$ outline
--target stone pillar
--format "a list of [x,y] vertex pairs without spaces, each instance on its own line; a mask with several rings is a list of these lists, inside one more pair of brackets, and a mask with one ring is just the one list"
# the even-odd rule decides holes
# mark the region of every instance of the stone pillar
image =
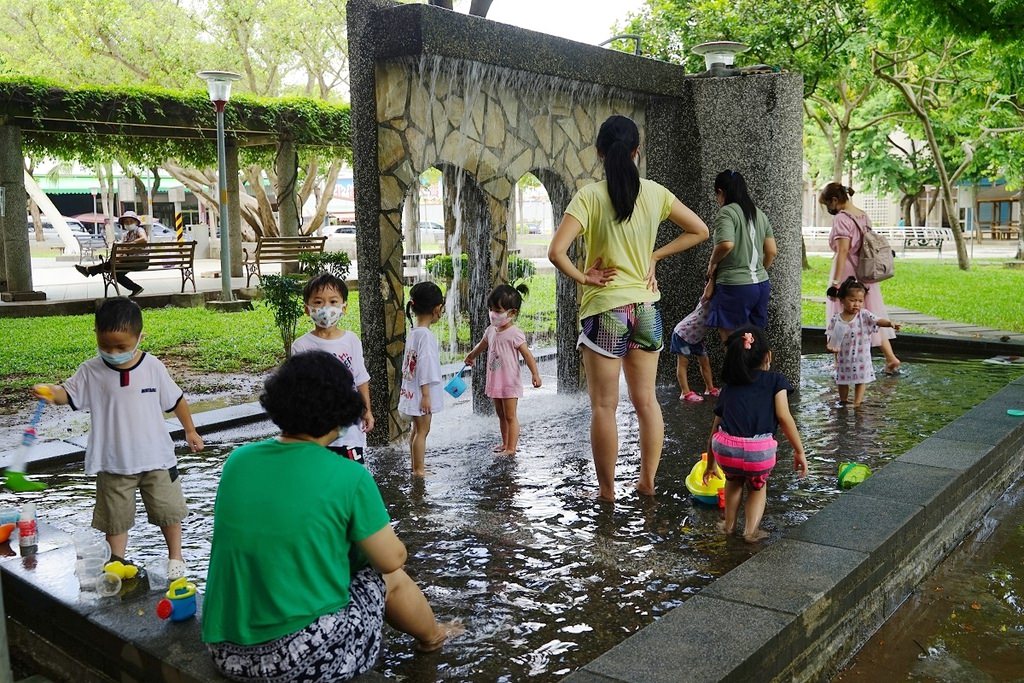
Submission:
[[[277,194],[279,231],[281,236],[297,236],[299,231],[301,216],[298,204],[297,181],[297,153],[294,140],[283,136],[278,140],[275,168],[277,176]],[[294,264],[282,264],[282,272],[296,272],[298,267]]]
[[[581,287],[567,276],[557,272],[556,277],[556,341],[558,358],[557,363],[557,388],[560,393],[573,393],[581,390],[583,380],[581,361],[576,345],[579,333],[578,317],[581,294]],[[553,214],[553,224],[556,230],[561,221],[572,195],[565,183],[557,174],[546,170],[532,171],[541,181],[547,191]],[[568,255],[581,268],[582,237],[571,244]]]
[[[356,239],[359,280],[361,332],[366,367],[370,376],[371,404],[378,426],[367,436],[370,445],[384,445],[402,436],[407,428],[396,412],[405,335],[400,216],[402,189],[381,176],[378,153],[377,86],[376,61],[382,28],[374,15],[389,4],[383,0],[348,4],[347,13],[347,30],[350,52],[350,82],[353,174],[357,231]],[[389,184],[389,193],[398,194],[398,213],[387,213],[382,205],[382,186]]]
[[[649,177],[665,184],[712,226],[718,208],[713,199],[713,177],[725,168],[743,173],[752,198],[771,222],[780,252],[769,271],[772,286],[767,331],[773,351],[773,367],[786,375],[795,386],[799,384],[801,345],[801,277],[802,75],[793,73],[688,79],[679,104],[652,103],[647,126],[649,153]],[[696,304],[712,246],[712,239],[700,247],[666,262],[658,275],[663,287],[662,308],[667,331]],[[715,368],[720,367],[721,349],[716,333],[709,336],[709,348]],[[661,370],[662,381],[670,381],[674,359],[664,354]]]
[[241,225],[242,224],[239,188],[239,147],[236,139],[228,137],[225,142],[228,210],[228,224],[231,264],[231,274],[233,278],[243,277],[243,251]]
[[[470,340],[474,344],[480,340],[490,323],[486,301],[494,287],[507,281],[506,218],[504,202],[483,191],[467,173],[464,180],[461,195],[461,206],[463,230],[466,241],[469,265],[468,310],[470,321]],[[472,373],[473,401],[474,412],[481,414],[493,414],[493,401],[485,396],[486,372],[481,372],[486,366],[486,358],[476,364],[477,371]]]
[[2,228],[0,255],[3,260],[3,269],[0,274],[6,283],[0,296],[3,301],[24,301],[45,299],[45,293],[33,291],[30,244],[26,228],[26,192],[24,182],[24,162],[21,130],[18,126],[0,125],[0,186],[5,191],[0,224]]

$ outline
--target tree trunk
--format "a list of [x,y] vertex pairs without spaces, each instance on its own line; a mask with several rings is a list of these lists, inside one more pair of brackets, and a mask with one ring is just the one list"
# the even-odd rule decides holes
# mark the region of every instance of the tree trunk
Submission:
[[839,129],[839,139],[836,145],[833,160],[834,161],[832,179],[833,182],[842,183],[842,178],[845,158],[849,140],[850,129],[844,126]]
[[915,197],[906,193],[902,198],[900,203],[901,213],[905,226],[911,227],[913,226],[911,212],[911,206],[914,201]]
[[[1019,193],[1019,217],[1020,219],[1018,223],[1018,250],[1015,258],[1018,260],[1024,260],[1024,188],[1022,188]],[[978,233],[977,228],[975,228],[975,232]]]
[[104,232],[105,241],[108,245],[112,245],[116,241],[116,237],[113,224],[113,218],[118,212],[114,199],[115,193],[113,171],[113,166],[112,162],[106,162],[105,164],[97,166],[96,170],[101,189],[101,200],[103,207],[103,211],[107,219],[105,223]]
[[35,237],[37,242],[41,242],[45,240],[43,233],[43,226],[40,209],[36,202],[30,199],[28,199],[29,207],[35,232]]
[[[952,191],[953,183],[969,164],[974,153],[966,147],[967,157],[964,162],[952,175],[948,173],[942,153],[928,112],[920,91],[913,88],[910,84],[887,72],[886,68],[897,65],[897,59],[890,55],[884,55],[876,50],[873,55],[872,69],[875,74],[892,85],[899,91],[924,130],[933,162],[939,177],[942,203],[947,214],[957,251],[958,267],[963,270],[969,270],[970,264],[965,242],[954,206]],[[879,56],[883,56],[890,64],[879,66],[874,60]]]
[[341,169],[341,162],[338,160],[333,160],[328,170],[324,185],[324,188],[319,197],[312,217],[308,223],[300,230],[300,234],[310,235],[314,233],[321,225],[326,215],[329,202],[333,197],[334,188]]
[[444,254],[452,254],[452,241],[456,229],[457,221],[455,214],[460,170],[450,165],[445,165],[442,170],[442,200],[444,220]]
[[148,205],[148,196],[146,187],[139,176],[135,173],[129,172],[130,177],[132,178],[135,190],[136,200],[136,206],[139,207],[141,205],[142,210],[135,213],[145,216],[151,215]]
[[250,189],[257,202],[257,211],[260,221],[262,236],[275,236],[279,234],[276,220],[273,214],[273,208],[262,184],[262,168],[253,165],[246,168],[245,172],[248,180]]

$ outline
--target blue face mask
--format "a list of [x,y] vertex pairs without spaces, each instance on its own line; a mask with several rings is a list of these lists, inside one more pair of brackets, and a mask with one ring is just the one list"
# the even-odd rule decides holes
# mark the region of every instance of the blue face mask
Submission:
[[138,343],[134,349],[120,353],[109,353],[97,348],[98,355],[108,364],[116,366],[122,365],[132,360],[138,348],[139,344]]

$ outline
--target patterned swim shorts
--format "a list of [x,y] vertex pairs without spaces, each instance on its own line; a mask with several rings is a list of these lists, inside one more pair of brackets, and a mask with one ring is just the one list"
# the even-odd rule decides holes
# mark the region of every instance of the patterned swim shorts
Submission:
[[720,429],[712,436],[712,447],[716,462],[724,473],[728,481],[740,482],[747,481],[752,489],[759,490],[766,484],[768,477],[776,463],[777,440],[771,435],[763,435],[750,438],[732,436]]
[[582,330],[578,340],[578,346],[585,346],[606,357],[623,358],[631,348],[658,353],[663,347],[663,327],[660,312],[654,303],[632,303],[581,319]]
[[384,640],[382,631],[386,588],[382,575],[368,566],[353,575],[349,589],[349,603],[337,612],[323,615],[301,630],[262,644],[245,646],[227,642],[215,643],[208,646],[216,667],[227,678],[237,681],[273,681],[277,683],[348,680],[373,668]]

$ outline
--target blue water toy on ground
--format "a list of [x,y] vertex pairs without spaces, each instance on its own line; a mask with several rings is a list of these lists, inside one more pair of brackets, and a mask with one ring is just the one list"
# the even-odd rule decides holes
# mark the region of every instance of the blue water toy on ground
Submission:
[[195,584],[188,582],[186,577],[181,577],[170,583],[169,588],[165,595],[166,597],[159,602],[156,608],[157,616],[162,619],[169,619],[174,622],[183,621],[193,617],[197,612],[196,591]]

